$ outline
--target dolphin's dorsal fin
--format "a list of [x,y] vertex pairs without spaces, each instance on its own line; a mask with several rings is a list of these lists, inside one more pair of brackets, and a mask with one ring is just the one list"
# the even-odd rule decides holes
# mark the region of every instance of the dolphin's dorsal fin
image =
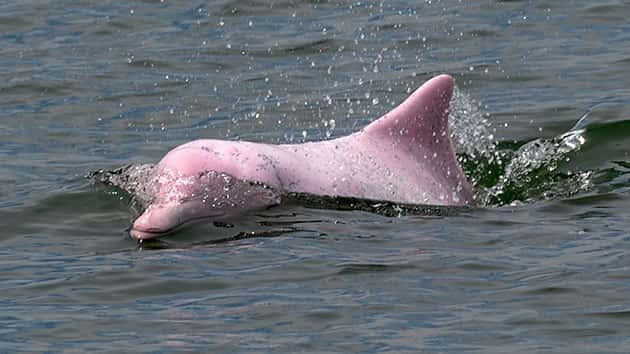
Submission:
[[448,75],[440,75],[428,81],[419,88],[401,104],[363,129],[363,133],[378,138],[383,139],[388,136],[398,142],[428,147],[432,145],[440,145],[447,144],[450,149],[450,140],[448,136],[448,125],[449,105],[453,90],[453,79]]
[[473,199],[472,188],[468,182],[458,162],[450,137],[448,129],[448,122],[450,102],[454,87],[453,79],[447,75],[440,75],[427,82],[418,89],[401,104],[385,115],[365,128],[362,132],[372,144],[390,143],[393,161],[405,154],[410,154],[419,164],[409,164],[409,170],[418,177],[419,184],[427,184],[426,176],[430,175],[433,181],[433,191],[438,191],[435,197],[443,204],[466,204]]

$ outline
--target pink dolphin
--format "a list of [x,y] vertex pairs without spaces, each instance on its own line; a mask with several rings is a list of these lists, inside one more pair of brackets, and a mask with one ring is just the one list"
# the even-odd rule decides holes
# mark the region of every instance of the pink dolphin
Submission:
[[145,239],[160,236],[180,226],[203,219],[219,220],[280,203],[283,195],[293,192],[330,196],[341,196],[415,204],[442,205],[469,205],[473,199],[473,192],[458,163],[448,133],[449,106],[453,88],[453,79],[447,75],[440,75],[425,83],[400,105],[360,131],[337,139],[299,144],[273,145],[240,141],[198,140],[178,146],[166,154],[156,167],[155,191],[151,202],[141,216],[133,223],[130,234],[135,239]]

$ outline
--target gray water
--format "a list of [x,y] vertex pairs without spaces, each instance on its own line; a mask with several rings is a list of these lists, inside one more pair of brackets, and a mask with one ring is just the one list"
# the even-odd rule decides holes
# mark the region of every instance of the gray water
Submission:
[[[173,352],[376,353],[460,352],[625,353],[630,349],[630,157],[630,73],[630,1],[394,1],[390,2],[256,1],[177,2],[173,1],[26,1],[0,2],[0,352]],[[455,77],[459,91],[476,101],[490,123],[490,134],[507,163],[518,156],[521,146],[537,138],[553,142],[587,113],[583,146],[526,175],[502,202],[439,213],[388,216],[364,210],[343,210],[290,203],[241,220],[233,225],[199,224],[152,244],[137,244],[126,232],[138,212],[127,194],[83,178],[91,171],[134,163],[153,163],[175,145],[197,138],[241,139],[272,143],[312,141],[349,134],[380,116],[433,75],[446,72]],[[466,169],[479,188],[492,188],[503,168],[489,163],[482,152],[469,158]],[[588,186],[572,190],[570,174],[588,176]]]

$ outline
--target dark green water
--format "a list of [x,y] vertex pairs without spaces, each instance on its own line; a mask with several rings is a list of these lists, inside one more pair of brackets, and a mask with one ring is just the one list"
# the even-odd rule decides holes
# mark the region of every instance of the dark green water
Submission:
[[[382,353],[455,352],[626,353],[630,347],[630,113],[630,4],[626,1],[432,1],[416,2],[224,1],[192,3],[150,0],[129,2],[14,1],[0,5],[0,352],[166,352]],[[482,154],[469,155],[479,144],[468,140],[460,144],[470,177],[491,190],[510,163],[524,156],[537,156],[541,164],[514,163],[505,191],[483,207],[389,217],[364,210],[337,210],[294,203],[241,219],[233,225],[197,225],[156,243],[139,245],[126,234],[136,214],[127,195],[83,178],[90,170],[157,161],[170,147],[197,138],[245,139],[271,143],[323,139],[351,133],[381,115],[430,77],[445,72],[455,76],[459,91],[482,104],[502,165]],[[584,114],[581,148],[559,153],[562,137]],[[534,145],[543,147],[531,155],[524,154]]]

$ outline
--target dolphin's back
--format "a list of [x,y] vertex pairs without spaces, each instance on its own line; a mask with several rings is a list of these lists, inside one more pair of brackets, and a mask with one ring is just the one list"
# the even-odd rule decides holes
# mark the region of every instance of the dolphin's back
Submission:
[[453,79],[447,75],[441,75],[425,83],[401,104],[357,133],[333,140],[295,145],[280,145],[285,152],[294,156],[290,159],[286,159],[277,165],[278,176],[286,190],[293,192],[303,192],[321,195],[346,196],[406,203],[443,205],[466,204],[472,200],[472,190],[459,166],[448,132],[448,121],[450,101],[453,90]]

